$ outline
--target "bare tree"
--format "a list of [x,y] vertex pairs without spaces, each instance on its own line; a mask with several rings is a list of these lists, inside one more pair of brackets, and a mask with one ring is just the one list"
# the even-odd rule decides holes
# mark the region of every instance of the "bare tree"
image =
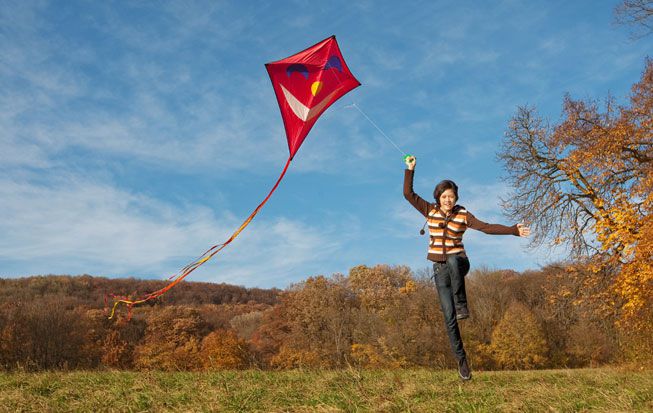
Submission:
[[636,26],[641,33],[634,33],[634,37],[639,38],[647,36],[653,32],[653,0],[625,0],[615,8],[615,15],[617,23],[627,25]]
[[640,82],[633,86],[629,106],[617,107],[612,99],[608,98],[602,111],[596,102],[576,101],[566,96],[563,106],[563,119],[553,127],[539,117],[533,107],[520,107],[510,123],[498,157],[503,163],[508,174],[506,179],[514,191],[502,204],[510,217],[531,223],[535,230],[532,245],[540,245],[545,242],[567,245],[572,258],[598,254],[622,263],[632,261],[646,217],[650,214],[653,161],[653,61],[648,60]]
[[596,192],[585,179],[580,170],[568,171],[565,153],[553,143],[553,128],[539,116],[533,107],[519,107],[510,124],[498,156],[508,173],[507,181],[515,191],[507,198],[502,200],[502,205],[508,215],[533,226],[535,230],[530,246],[539,246],[547,242],[556,245],[564,242],[570,246],[570,255],[577,257],[585,255],[598,248],[588,230],[596,219],[596,211],[592,204],[591,194]]

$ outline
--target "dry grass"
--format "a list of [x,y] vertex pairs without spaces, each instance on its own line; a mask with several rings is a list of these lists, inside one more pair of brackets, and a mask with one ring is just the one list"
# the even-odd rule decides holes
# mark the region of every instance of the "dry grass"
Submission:
[[380,411],[397,412],[456,411],[467,412],[506,411],[510,412],[633,411],[653,411],[653,371],[633,372],[616,369],[594,369],[505,372],[476,372],[471,382],[462,383],[454,371],[408,370],[351,370],[334,371],[285,371],[281,372],[237,371],[207,373],[121,372],[86,372],[0,373],[0,411],[13,412],[30,411],[230,411],[291,412]]

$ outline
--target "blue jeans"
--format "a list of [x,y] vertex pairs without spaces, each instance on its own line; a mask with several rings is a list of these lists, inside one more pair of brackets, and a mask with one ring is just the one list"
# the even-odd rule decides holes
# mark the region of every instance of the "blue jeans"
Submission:
[[470,267],[469,261],[465,256],[459,255],[449,255],[446,262],[436,262],[433,264],[434,278],[438,293],[441,308],[444,318],[445,325],[452,350],[457,360],[460,360],[466,357],[456,317],[456,309],[467,306],[464,278]]

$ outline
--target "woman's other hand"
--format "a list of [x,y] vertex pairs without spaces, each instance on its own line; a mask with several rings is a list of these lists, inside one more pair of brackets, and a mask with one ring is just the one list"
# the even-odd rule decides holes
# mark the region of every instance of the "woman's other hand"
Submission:
[[522,237],[528,237],[530,234],[530,227],[528,227],[523,224],[519,223],[517,226],[519,232],[519,236]]

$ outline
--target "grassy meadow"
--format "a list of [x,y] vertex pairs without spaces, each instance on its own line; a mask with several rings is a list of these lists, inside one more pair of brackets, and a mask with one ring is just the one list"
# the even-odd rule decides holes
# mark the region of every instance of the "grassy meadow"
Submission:
[[251,411],[270,412],[339,411],[438,412],[445,411],[478,412],[493,411],[536,412],[604,411],[608,412],[653,411],[653,371],[634,372],[618,369],[596,369],[527,371],[475,372],[472,382],[461,382],[454,371],[412,370],[300,370],[275,372],[250,370],[203,373],[181,372],[84,372],[0,373],[0,412],[37,411],[41,412],[80,411]]

